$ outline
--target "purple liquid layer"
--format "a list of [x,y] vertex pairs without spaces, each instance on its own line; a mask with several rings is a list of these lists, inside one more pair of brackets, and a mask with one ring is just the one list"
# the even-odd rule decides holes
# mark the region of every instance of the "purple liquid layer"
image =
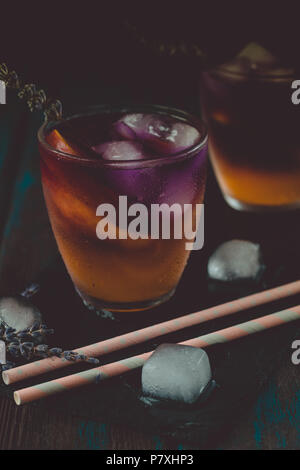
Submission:
[[[107,186],[115,195],[126,195],[131,202],[142,202],[146,204],[157,203],[166,203],[170,205],[174,203],[184,204],[196,202],[203,197],[205,174],[206,146],[202,147],[197,154],[188,157],[176,158],[182,152],[191,150],[201,143],[203,130],[194,126],[187,122],[167,115],[134,113],[130,114],[114,114],[81,117],[72,119],[72,126],[75,132],[83,136],[84,140],[99,154],[99,161],[121,163],[115,167],[105,166],[94,172],[90,171],[89,179],[94,181],[93,185]],[[130,168],[122,166],[122,162],[131,162]],[[144,165],[146,160],[153,161],[148,165]],[[79,185],[82,186],[83,173]]]

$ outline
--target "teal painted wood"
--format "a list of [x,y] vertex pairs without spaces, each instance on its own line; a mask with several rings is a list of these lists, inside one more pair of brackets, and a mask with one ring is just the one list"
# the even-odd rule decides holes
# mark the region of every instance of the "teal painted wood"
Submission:
[[78,449],[99,450],[104,450],[109,449],[110,440],[109,425],[102,423],[98,423],[88,420],[90,421],[83,421],[80,425],[78,431],[78,440],[77,447]]
[[280,392],[276,384],[272,383],[261,395],[258,400],[255,407],[254,432],[256,446],[259,450],[266,448],[268,442],[273,441],[272,449],[300,449],[300,391],[293,387],[289,400],[280,398]]
[[4,226],[11,202],[12,192],[15,178],[20,162],[20,150],[23,144],[23,133],[22,131],[24,119],[24,114],[22,104],[13,104],[11,105],[1,105],[0,108],[0,240],[2,239]]
[[23,123],[23,134],[22,146],[19,150],[19,163],[11,191],[12,195],[2,235],[0,258],[0,292],[5,293],[21,289],[28,283],[32,281],[39,271],[45,267],[57,252],[52,236],[44,203],[41,188],[37,139],[37,131],[42,122],[42,117],[40,113],[30,114],[26,112],[26,119]]

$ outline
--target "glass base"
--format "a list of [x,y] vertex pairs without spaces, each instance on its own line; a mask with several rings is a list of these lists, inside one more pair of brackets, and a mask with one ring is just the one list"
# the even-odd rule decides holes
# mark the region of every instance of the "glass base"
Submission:
[[84,304],[88,309],[93,311],[98,314],[102,315],[103,312],[105,317],[110,317],[109,312],[131,312],[147,310],[157,306],[169,300],[173,295],[175,291],[175,288],[166,294],[156,299],[152,300],[147,300],[138,302],[118,303],[113,303],[101,300],[85,294],[76,287],[75,288],[77,292],[81,298]]
[[295,203],[270,206],[272,205],[264,205],[250,204],[242,202],[228,195],[223,194],[223,196],[228,205],[235,210],[253,212],[260,212],[264,213],[267,212],[271,213],[273,212],[290,211],[295,210],[300,208],[300,201]]

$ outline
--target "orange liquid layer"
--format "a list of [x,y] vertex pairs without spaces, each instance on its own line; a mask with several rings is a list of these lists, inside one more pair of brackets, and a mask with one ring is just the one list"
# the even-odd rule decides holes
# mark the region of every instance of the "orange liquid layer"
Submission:
[[76,286],[87,295],[109,302],[135,302],[158,298],[172,290],[177,284],[187,262],[190,252],[185,249],[185,240],[144,240],[140,239],[136,240],[129,239],[103,240],[97,239],[95,230],[100,218],[95,216],[93,210],[81,203],[70,203],[70,198],[64,196],[57,191],[53,193],[44,185],[44,193],[53,229],[58,246],[69,273]]
[[238,166],[238,162],[232,162],[221,153],[212,142],[210,142],[209,149],[211,160],[219,183],[223,193],[228,195],[246,204],[277,206],[291,205],[300,202],[300,165],[295,164],[294,170],[283,170],[279,171],[269,170],[263,170],[253,167]]

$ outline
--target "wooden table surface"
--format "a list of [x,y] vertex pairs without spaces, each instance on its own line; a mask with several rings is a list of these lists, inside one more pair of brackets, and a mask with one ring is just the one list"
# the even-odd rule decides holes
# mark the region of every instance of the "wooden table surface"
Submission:
[[[41,270],[46,267],[57,252],[56,246],[51,232],[41,190],[36,134],[41,118],[37,115],[30,115],[21,104],[14,104],[1,105],[0,112],[0,233],[1,239],[0,262],[0,294],[5,295],[10,292],[17,292],[35,278]],[[158,434],[154,436],[139,433],[132,429],[64,415],[60,412],[55,413],[30,405],[19,408],[9,399],[0,397],[0,449],[172,449],[181,449],[185,447],[179,442],[162,440]],[[233,431],[212,444],[212,448],[221,449],[300,449],[300,369],[290,363],[278,370],[272,382],[260,396],[252,408],[248,410]]]

